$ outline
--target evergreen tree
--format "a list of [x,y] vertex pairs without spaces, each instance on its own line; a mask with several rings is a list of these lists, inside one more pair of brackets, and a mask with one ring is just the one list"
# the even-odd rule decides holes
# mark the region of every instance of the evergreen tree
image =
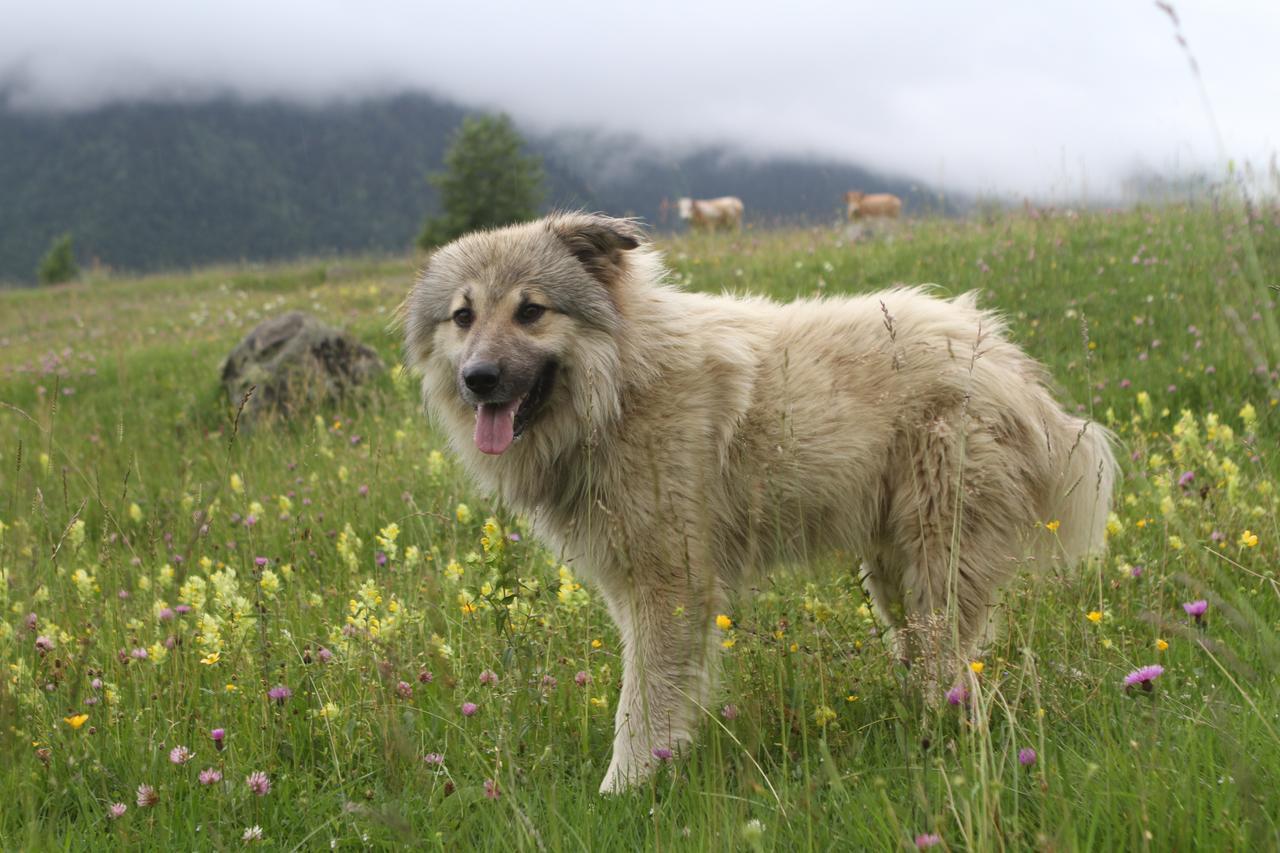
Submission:
[[75,259],[71,234],[65,233],[53,240],[50,248],[41,261],[37,270],[38,279],[41,284],[57,284],[72,280],[79,275],[79,269]]
[[467,117],[455,133],[452,143],[444,158],[444,171],[433,174],[427,179],[440,191],[443,213],[428,220],[418,242],[424,249],[442,245],[471,230],[501,226],[534,219],[544,195],[541,157],[523,154],[524,142],[507,115]]

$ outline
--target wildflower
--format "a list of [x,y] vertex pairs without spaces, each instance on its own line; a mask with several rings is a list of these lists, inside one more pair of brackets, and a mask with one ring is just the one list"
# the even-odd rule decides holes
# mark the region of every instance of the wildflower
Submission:
[[1245,529],[1239,538],[1238,542],[1242,547],[1253,548],[1257,547],[1258,543],[1258,536],[1247,529]]
[[1144,691],[1152,691],[1152,682],[1165,671],[1161,665],[1148,665],[1135,670],[1127,675],[1123,681],[1123,686],[1130,688],[1136,685],[1140,685]]
[[413,692],[413,686],[402,680],[397,683],[396,690],[398,696],[403,699],[408,699],[412,698]]
[[420,683],[429,684],[433,682],[433,673],[424,669],[419,672],[417,678]]
[[753,847],[758,848],[765,829],[763,824],[759,819],[753,818],[744,823],[742,831],[745,840]]
[[464,702],[461,707],[461,711],[464,716],[469,717],[473,716],[478,710],[478,705],[471,702]]
[[35,643],[35,647],[42,655],[50,651],[54,648],[54,641],[47,636],[41,635],[36,638]]
[[143,513],[140,507],[137,503],[131,503],[128,510],[129,518],[135,523],[140,523],[143,519]]
[[271,784],[267,774],[261,771],[254,771],[245,780],[247,786],[257,796],[262,797],[268,794],[271,788]]
[[969,667],[972,672],[979,675],[983,672],[985,665],[982,661],[974,661],[970,663]]
[[1191,471],[1186,471],[1181,474],[1177,482],[1179,487],[1184,489],[1190,485],[1194,479],[1194,473]]
[[282,685],[278,685],[268,690],[267,697],[281,705],[283,705],[287,699],[291,697],[292,693],[291,689]]
[[498,782],[494,779],[486,779],[484,783],[485,795],[487,798],[495,800],[499,798],[501,793]]
[[225,730],[222,728],[211,729],[210,736],[214,743],[216,749],[220,751],[224,749]]
[[229,485],[232,492],[238,494],[243,493],[244,489],[243,481],[239,474],[235,473],[231,473],[229,480]]
[[550,690],[555,688],[558,684],[558,680],[553,676],[549,674],[544,674],[541,680],[541,685],[543,689]]
[[169,754],[169,758],[170,762],[176,765],[182,765],[194,758],[194,753],[186,747],[180,745],[174,747]]
[[584,687],[592,682],[592,676],[587,671],[579,671],[575,674],[574,679],[575,683],[580,687]]
[[1203,618],[1208,606],[1207,600],[1201,599],[1181,604],[1183,608],[1188,615],[1193,617],[1197,625],[1203,625]]
[[437,767],[443,766],[445,760],[443,754],[439,753],[429,753],[423,756],[423,760],[426,764]]
[[731,721],[737,718],[739,711],[736,705],[730,703],[723,706],[721,710],[721,716],[725,719]]
[[136,660],[146,660],[150,657],[147,648],[138,647],[133,649],[130,653],[131,657]]
[[325,647],[321,647],[317,653],[317,659],[323,664],[327,664],[332,660],[333,654],[330,650]]
[[206,768],[199,773],[198,778],[200,784],[206,786],[218,783],[222,780],[222,773],[218,769],[212,768]]
[[249,843],[263,840],[263,829],[258,825],[254,825],[246,828],[242,836],[242,841]]
[[233,683],[227,683],[224,688],[225,692],[232,693],[236,692],[239,688]]
[[64,722],[74,730],[80,729],[88,719],[89,714],[80,714],[64,717]]
[[1166,651],[1169,647],[1168,642],[1161,638],[1157,638],[1155,645],[1158,651]]
[[455,517],[459,523],[466,524],[471,520],[472,516],[470,508],[466,504],[460,503],[455,507]]
[[821,727],[825,727],[836,719],[836,712],[828,706],[822,705],[815,709],[814,718],[817,725]]
[[652,753],[655,759],[662,762],[669,761],[673,758],[674,754],[672,749],[664,747],[656,747],[652,749]]
[[1045,524],[1046,529],[1051,533],[1055,533],[1059,530],[1060,526],[1060,521],[1056,519],[1050,521]]
[[1101,622],[1103,618],[1103,613],[1099,611],[1095,610],[1087,613],[1086,618],[1093,623],[1097,624]]
[[498,682],[498,675],[491,670],[486,669],[479,675],[479,681],[481,685],[491,686]]
[[121,802],[112,803],[108,810],[108,815],[109,819],[114,820],[118,819],[126,813],[127,809],[127,805]]
[[210,666],[217,664],[220,659],[220,652],[215,650],[205,657],[200,659],[200,664]]
[[592,649],[600,649],[603,645],[602,640],[598,639],[593,639],[590,644]]
[[139,808],[148,808],[153,806],[157,803],[159,799],[158,795],[153,786],[146,784],[140,784],[136,791],[136,803]]
[[919,849],[924,849],[933,847],[943,842],[939,834],[918,834],[915,839],[915,846]]
[[1018,760],[1021,765],[1025,767],[1034,764],[1037,759],[1037,752],[1033,749],[1028,747],[1020,750],[1018,754]]
[[720,614],[715,617],[715,621],[718,628],[723,631],[729,631],[733,626],[733,620],[725,614]]
[[945,695],[949,704],[955,706],[963,704],[968,700],[969,696],[967,688],[962,685],[957,685],[948,690]]

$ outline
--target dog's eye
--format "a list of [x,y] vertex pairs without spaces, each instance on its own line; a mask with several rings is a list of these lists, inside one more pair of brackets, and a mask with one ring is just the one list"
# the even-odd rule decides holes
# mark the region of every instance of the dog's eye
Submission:
[[531,303],[526,303],[519,308],[516,314],[517,321],[523,324],[530,324],[538,320],[545,313],[546,307]]
[[464,307],[456,310],[452,316],[453,322],[460,328],[464,329],[470,327],[474,320],[474,315],[471,309]]

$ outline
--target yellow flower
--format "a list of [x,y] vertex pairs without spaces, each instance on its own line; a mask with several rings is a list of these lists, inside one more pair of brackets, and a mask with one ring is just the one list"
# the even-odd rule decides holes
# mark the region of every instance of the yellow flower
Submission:
[[1086,618],[1095,624],[1097,624],[1101,622],[1103,618],[1103,612],[1095,610],[1087,613]]
[[814,716],[815,722],[821,727],[825,727],[836,719],[837,715],[833,709],[825,705],[822,705],[815,709]]
[[460,503],[456,506],[455,515],[458,522],[464,524],[469,523],[472,517],[472,514],[470,508],[466,504]]
[[598,639],[593,639],[590,644],[592,649],[600,649],[603,645],[602,640]]
[[1240,545],[1244,547],[1253,548],[1257,547],[1258,543],[1258,536],[1247,529],[1243,531],[1238,541]]
[[721,630],[728,631],[733,627],[733,622],[731,618],[724,614],[720,614],[715,617],[716,626]]
[[736,638],[730,637],[721,641],[721,646],[726,649],[732,648],[736,642]]
[[1060,521],[1055,519],[1055,520],[1050,521],[1045,524],[1046,529],[1052,533],[1056,533],[1060,526]]
[[240,475],[236,473],[232,473],[230,476],[229,483],[232,492],[238,494],[242,493],[244,489],[243,481]]
[[89,715],[84,713],[65,717],[63,721],[73,729],[77,730],[82,727],[89,717]]
[[204,665],[211,666],[218,663],[220,659],[220,651],[214,651],[200,660],[200,663]]
[[798,643],[793,642],[790,646],[789,649],[790,652],[795,653],[799,651]]
[[130,519],[136,523],[140,523],[143,519],[143,514],[140,506],[136,503],[131,503],[128,512]]
[[606,697],[600,696],[602,697],[592,697],[590,700],[590,704],[597,709],[607,709],[610,703]]
[[1168,642],[1161,638],[1158,638],[1155,643],[1155,645],[1158,651],[1166,651],[1169,647]]
[[227,683],[224,688],[225,692],[230,693],[237,692],[238,688],[235,684],[231,683]]
[[970,663],[970,668],[973,673],[977,674],[981,674],[985,667],[984,663],[981,661],[974,661]]

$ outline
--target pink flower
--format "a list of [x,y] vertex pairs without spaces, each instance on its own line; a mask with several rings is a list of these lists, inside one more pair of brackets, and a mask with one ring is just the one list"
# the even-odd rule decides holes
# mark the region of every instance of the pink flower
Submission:
[[1020,750],[1018,754],[1018,761],[1023,766],[1029,766],[1035,763],[1037,759],[1037,754],[1034,749],[1028,747]]
[[413,692],[413,686],[402,680],[397,683],[396,691],[399,697],[403,699],[408,699],[412,698]]
[[429,671],[424,669],[418,673],[418,682],[425,684],[429,684],[433,682],[433,674]]
[[471,702],[466,702],[462,704],[461,709],[462,714],[467,717],[473,716],[478,710],[478,705]]
[[130,653],[131,657],[136,660],[147,660],[149,656],[147,649],[142,647],[136,647]]
[[943,842],[939,834],[918,834],[915,839],[915,846],[919,849],[924,849],[933,847]]
[[498,782],[494,779],[486,779],[484,783],[485,792],[485,796],[490,799],[497,800],[500,796],[500,790]]
[[36,638],[35,643],[36,649],[42,654],[46,653],[54,648],[54,641],[47,636],[41,635]]
[[1183,603],[1182,606],[1185,612],[1194,618],[1197,624],[1201,624],[1208,607],[1208,600],[1201,599],[1190,602]]
[[245,780],[246,784],[255,795],[262,797],[269,793],[271,788],[271,784],[267,774],[261,771],[254,771]]
[[962,685],[956,685],[946,692],[946,698],[949,704],[955,706],[963,704],[967,701],[969,696],[967,688]]
[[1184,489],[1191,484],[1194,479],[1194,473],[1191,471],[1186,471],[1179,476],[1178,483],[1179,487],[1184,488]]
[[123,816],[127,810],[127,805],[121,802],[116,802],[109,807],[108,814],[109,819],[115,820]]
[[651,750],[653,755],[657,760],[664,762],[671,760],[674,754],[672,749],[663,747],[656,747]]
[[180,745],[173,748],[169,753],[169,760],[176,765],[182,765],[188,762],[194,757],[194,753],[186,747]]
[[480,684],[485,685],[495,685],[498,681],[498,675],[491,670],[486,669],[480,674],[479,679]]
[[208,768],[201,771],[198,777],[200,784],[205,785],[212,785],[222,780],[222,772],[214,768]]
[[288,698],[292,695],[291,689],[282,685],[278,685],[268,690],[268,698],[275,701],[279,704],[283,705]]
[[153,787],[147,784],[140,784],[137,789],[136,794],[136,803],[139,808],[147,808],[153,806],[158,802],[159,798],[157,793]]
[[721,715],[724,719],[732,721],[738,717],[739,710],[735,704],[730,703],[725,705],[724,705],[721,711]]
[[210,731],[210,736],[214,743],[216,749],[221,751],[224,747],[225,730],[221,728],[216,728]]
[[423,760],[426,764],[437,767],[443,766],[445,760],[443,754],[434,752],[423,755]]
[[591,675],[585,671],[578,671],[574,677],[574,681],[578,686],[583,687],[591,683],[592,679]]
[[1152,682],[1164,672],[1163,667],[1157,664],[1142,667],[1128,674],[1123,680],[1123,684],[1126,688],[1130,688],[1136,685],[1140,685],[1145,691],[1152,691]]
[[322,664],[326,664],[330,662],[334,654],[328,649],[322,646],[317,653],[317,657]]

